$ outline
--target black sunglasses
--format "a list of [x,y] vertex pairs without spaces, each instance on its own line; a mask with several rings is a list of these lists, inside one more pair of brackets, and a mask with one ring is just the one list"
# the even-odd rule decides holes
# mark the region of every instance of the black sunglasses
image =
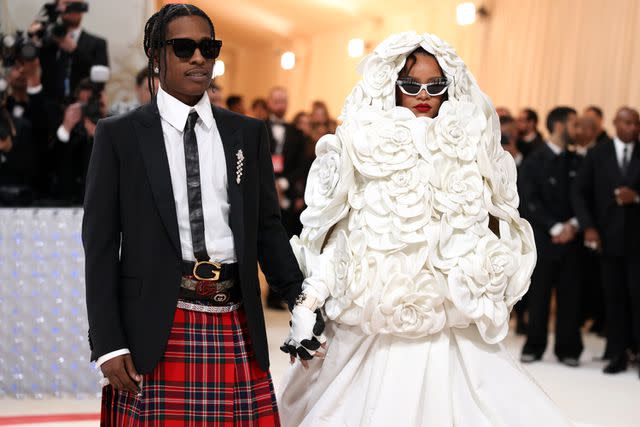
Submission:
[[178,58],[185,59],[191,58],[195,52],[197,47],[200,51],[201,55],[207,60],[215,59],[219,56],[222,45],[222,41],[213,39],[203,39],[198,42],[188,38],[178,38],[167,40],[162,44],[167,45],[172,45],[174,53]]

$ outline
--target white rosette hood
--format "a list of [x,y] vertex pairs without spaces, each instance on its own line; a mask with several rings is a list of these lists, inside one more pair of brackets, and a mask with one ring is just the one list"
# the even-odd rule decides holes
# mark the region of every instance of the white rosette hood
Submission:
[[[447,327],[464,328],[475,322],[483,339],[489,343],[499,342],[507,335],[510,309],[527,291],[537,257],[531,226],[519,216],[515,162],[501,147],[499,122],[494,108],[453,48],[434,35],[406,32],[389,37],[361,62],[359,69],[363,77],[347,98],[336,135],[326,135],[317,143],[317,157],[310,171],[305,197],[308,208],[302,214],[303,231],[300,238],[294,237],[291,243],[305,277],[304,290],[320,300],[329,319],[349,325],[359,325],[366,334],[391,334],[414,338],[435,334]],[[418,118],[408,109],[395,106],[395,83],[408,55],[419,46],[434,55],[446,76],[453,82],[436,118]],[[490,215],[499,220],[499,238],[488,227]]]

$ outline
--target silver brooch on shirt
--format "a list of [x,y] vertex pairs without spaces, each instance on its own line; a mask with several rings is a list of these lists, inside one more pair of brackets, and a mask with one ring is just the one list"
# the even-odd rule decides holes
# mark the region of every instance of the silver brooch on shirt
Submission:
[[241,149],[237,151],[236,155],[237,159],[236,172],[236,180],[237,184],[241,184],[242,173],[243,175],[244,157],[243,152]]

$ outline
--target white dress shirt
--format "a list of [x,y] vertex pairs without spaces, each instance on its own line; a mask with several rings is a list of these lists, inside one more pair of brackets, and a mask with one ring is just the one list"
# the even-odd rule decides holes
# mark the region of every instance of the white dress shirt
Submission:
[[618,162],[619,167],[622,169],[625,152],[625,148],[627,151],[627,157],[626,161],[628,166],[629,165],[632,154],[636,144],[632,142],[630,143],[626,143],[621,140],[616,136],[613,141],[614,141],[614,145],[616,153],[616,157]]
[[[159,88],[157,98],[158,109],[160,114],[163,133],[176,209],[182,257],[185,260],[195,261],[193,250],[189,214],[186,169],[183,140],[183,133],[189,114],[194,110],[200,115],[195,128],[199,158],[202,202],[205,228],[205,240],[208,253],[212,260],[224,263],[236,262],[233,234],[229,225],[229,213],[230,207],[227,190],[228,186],[225,155],[221,137],[214,119],[209,99],[206,93],[194,107],[188,106]],[[115,357],[129,353],[129,349],[120,349],[99,357],[97,361],[98,366]]]

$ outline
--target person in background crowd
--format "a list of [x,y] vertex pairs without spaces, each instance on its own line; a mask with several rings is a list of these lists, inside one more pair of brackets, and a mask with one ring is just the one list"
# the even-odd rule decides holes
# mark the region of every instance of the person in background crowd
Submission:
[[30,206],[34,199],[34,188],[33,184],[35,175],[34,146],[30,122],[22,118],[13,118],[6,107],[6,96],[4,91],[0,91],[0,207],[15,206]]
[[219,108],[226,108],[224,101],[223,88],[216,84],[213,78],[207,91],[210,101],[213,105]]
[[[147,67],[145,67],[136,74],[135,81],[135,93],[136,97],[133,101],[128,103],[120,102],[114,103],[109,110],[109,115],[116,115],[126,113],[150,102],[151,100],[151,94],[149,91],[149,71]],[[157,91],[158,84],[158,80],[154,79],[155,88]]]
[[640,347],[640,238],[640,153],[637,143],[640,132],[640,118],[637,110],[623,106],[617,112],[614,121],[616,136],[613,140],[599,143],[588,152],[580,172],[574,197],[574,203],[580,223],[584,229],[584,242],[586,246],[601,253],[601,263],[606,312],[606,330],[610,362],[604,369],[604,373],[615,374],[626,370],[629,359],[627,351],[631,348],[637,351]]
[[231,95],[227,98],[226,103],[227,109],[236,113],[244,115],[246,114],[246,110],[244,104],[243,97],[236,95]]
[[523,156],[518,147],[518,131],[516,121],[510,116],[499,117],[501,130],[501,135],[505,138],[502,144],[502,147],[513,156],[516,166],[520,166],[523,160]]
[[596,122],[597,130],[598,134],[596,140],[598,144],[601,143],[610,141],[611,139],[604,128],[603,124],[604,122],[604,117],[602,109],[594,105],[586,107],[583,114],[589,117]]
[[[277,188],[280,196],[280,205],[282,212],[282,220],[289,237],[299,234],[302,228],[299,217],[304,205],[295,202],[303,196],[296,184],[299,180],[304,179],[305,163],[305,136],[291,124],[287,123],[285,119],[288,106],[288,95],[286,89],[282,87],[275,87],[270,90],[267,100],[267,104],[270,115],[266,123],[271,143],[271,154]],[[270,293],[267,302],[270,308],[283,308],[277,295]]]
[[251,112],[250,116],[257,119],[265,121],[269,119],[269,112],[266,100],[262,98],[256,98],[252,103],[251,108]]
[[[604,312],[603,293],[600,266],[600,257],[598,253],[580,244],[580,264],[583,270],[583,321],[590,319],[594,320],[589,331],[603,335],[604,332]],[[575,151],[581,164],[587,154],[596,144],[596,138],[598,134],[598,130],[596,122],[589,116],[584,114],[578,118],[576,128],[576,138]],[[578,237],[578,241],[584,241],[584,237],[581,232]]]
[[326,105],[327,104],[322,101],[317,100],[312,103],[312,107],[310,115],[310,120],[311,124],[317,124],[321,123],[326,124],[329,133],[334,134],[337,127],[337,123],[336,120],[332,119],[329,113],[328,109]]
[[65,204],[75,205],[82,204],[84,196],[86,174],[93,146],[93,140],[97,123],[100,118],[106,117],[107,109],[107,98],[103,89],[99,94],[99,111],[95,112],[95,117],[88,117],[86,107],[94,94],[95,88],[89,79],[85,79],[76,87],[75,102],[66,108],[63,121],[57,130],[53,148],[53,155],[56,165],[54,172],[53,193],[54,198]]
[[[58,10],[62,12],[62,20],[67,29],[67,34],[61,38],[53,38],[53,43],[47,44],[45,40],[36,40],[44,44],[40,50],[40,58],[42,69],[47,71],[42,75],[44,95],[61,105],[73,95],[77,87],[82,80],[89,77],[92,66],[97,65],[109,66],[107,43],[104,39],[91,34],[82,28],[83,13],[78,12],[64,13],[70,3],[78,3],[78,0],[56,0]],[[37,22],[31,25],[29,33],[33,35],[43,29],[42,23]],[[81,4],[86,2],[81,0]]]
[[303,111],[297,113],[294,117],[293,121],[293,125],[308,138],[311,138],[311,128],[310,115]]
[[509,109],[505,107],[496,107],[496,112],[499,118],[506,116],[508,116],[512,117],[512,115]]
[[578,164],[572,160],[575,155],[566,148],[575,139],[576,111],[568,107],[557,107],[550,112],[547,119],[547,126],[550,136],[549,141],[539,149],[534,151],[524,160],[518,182],[524,201],[523,212],[533,227],[538,256],[528,295],[529,317],[526,342],[522,351],[521,359],[522,363],[530,363],[541,359],[547,347],[548,327],[552,288],[556,289],[557,310],[555,331],[556,335],[554,352],[560,362],[571,367],[577,367],[583,347],[580,329],[581,321],[580,305],[581,299],[579,258],[578,253],[579,243],[576,238],[579,227],[571,202],[571,191]]
[[[6,100],[6,108],[13,118],[19,122],[23,119],[29,122],[31,138],[21,136],[20,139],[30,139],[33,152],[34,189],[36,198],[48,198],[52,166],[49,159],[51,138],[50,130],[58,124],[52,121],[52,117],[47,113],[46,100],[44,96],[41,81],[42,70],[38,58],[28,61],[19,59],[8,69],[7,80],[9,87],[9,94]],[[18,122],[18,128],[24,129],[25,125]]]
[[534,150],[544,145],[544,141],[542,135],[538,130],[538,117],[537,112],[529,108],[525,108],[520,111],[516,120],[518,132],[518,148],[524,157],[526,157]]

